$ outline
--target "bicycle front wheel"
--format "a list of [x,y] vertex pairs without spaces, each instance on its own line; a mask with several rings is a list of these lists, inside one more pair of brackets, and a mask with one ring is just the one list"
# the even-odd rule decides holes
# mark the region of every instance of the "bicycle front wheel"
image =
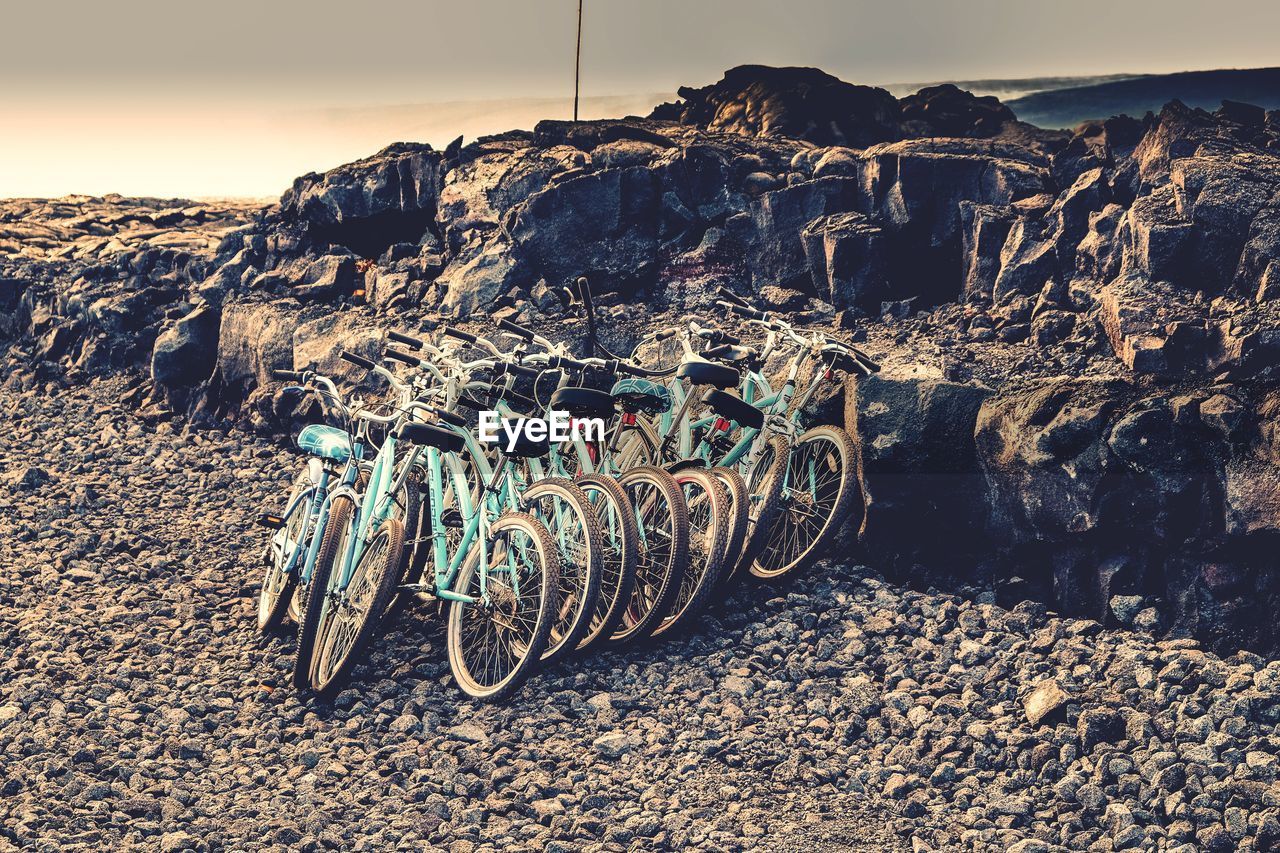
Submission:
[[310,512],[316,487],[312,484],[304,471],[294,489],[284,514],[281,526],[273,532],[264,561],[264,573],[258,600],[257,627],[261,634],[270,633],[280,626],[292,600],[302,560],[307,548]]
[[555,542],[544,525],[525,513],[505,513],[490,527],[491,546],[487,565],[481,565],[481,548],[472,549],[459,571],[453,590],[473,598],[473,602],[451,602],[446,628],[446,643],[451,670],[457,684],[469,697],[482,701],[498,701],[512,695],[536,669],[547,644],[554,619],[560,559]]
[[615,479],[606,475],[582,475],[575,480],[575,485],[582,489],[594,507],[601,529],[603,546],[601,580],[596,608],[587,631],[579,643],[579,649],[585,648],[614,632],[622,617],[634,587],[639,537],[635,515],[625,491]]
[[639,549],[633,590],[617,629],[608,637],[611,643],[622,643],[648,637],[670,611],[687,568],[689,556],[689,525],[688,510],[680,487],[669,472],[652,466],[639,466],[625,471],[619,480],[626,493],[636,520]]
[[724,560],[731,519],[729,498],[721,481],[707,469],[687,468],[677,472],[674,476],[682,491],[688,512],[689,530],[689,555],[688,564],[669,614],[653,631],[655,637],[686,626],[704,607],[720,576]]
[[309,583],[299,585],[299,597],[303,599],[292,679],[296,689],[305,690],[311,686],[311,673],[318,632],[334,565],[342,561],[353,533],[352,519],[355,509],[354,498],[344,494],[333,498],[316,561]]
[[546,479],[528,486],[523,494],[529,514],[545,524],[556,544],[560,556],[559,593],[556,613],[547,647],[542,656],[543,664],[549,664],[576,648],[588,629],[596,608],[601,581],[603,544],[599,521],[586,494],[578,487],[563,479]]
[[855,445],[844,429],[833,426],[819,426],[801,435],[790,450],[777,518],[766,545],[751,566],[751,574],[764,579],[773,579],[809,565],[818,557],[850,515],[861,498],[856,481]]
[[330,599],[321,620],[312,676],[312,688],[322,695],[333,695],[349,681],[354,666],[364,657],[395,594],[406,553],[405,530],[403,522],[396,518],[388,518],[379,528],[363,551],[346,589]]

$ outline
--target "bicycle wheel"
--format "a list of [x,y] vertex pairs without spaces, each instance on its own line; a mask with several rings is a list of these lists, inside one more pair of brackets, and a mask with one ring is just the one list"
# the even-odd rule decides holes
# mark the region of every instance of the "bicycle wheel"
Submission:
[[728,516],[730,521],[720,579],[722,583],[730,575],[743,554],[746,540],[750,495],[744,477],[733,468],[718,466],[709,470],[725,487],[729,500]]
[[587,495],[594,508],[601,527],[603,549],[600,590],[588,630],[579,643],[580,650],[613,633],[621,619],[634,587],[639,537],[635,516],[624,489],[614,478],[604,475],[582,475],[573,482]]
[[624,643],[649,636],[668,612],[677,595],[688,564],[689,550],[689,526],[688,511],[680,487],[669,472],[652,466],[641,466],[624,471],[618,482],[625,490],[637,523],[639,549],[633,590],[618,626],[609,637],[610,643]]
[[301,613],[292,679],[295,687],[300,690],[309,689],[311,682],[311,669],[320,618],[328,591],[328,587],[334,564],[340,561],[345,553],[352,534],[352,518],[355,508],[354,499],[348,495],[339,495],[332,500],[321,544],[309,583],[299,587],[302,592],[303,605]]
[[[457,684],[469,697],[483,701],[497,701],[512,695],[537,667],[551,632],[559,570],[559,555],[554,541],[544,525],[525,513],[505,513],[490,527],[491,547],[487,569],[480,566],[481,549],[473,549],[459,571],[454,591],[473,597],[473,602],[451,602],[446,628],[446,643],[451,670]],[[482,596],[482,579],[487,594]]]
[[603,544],[599,521],[589,500],[582,490],[565,479],[543,479],[527,487],[522,496],[526,504],[528,513],[546,525],[556,544],[560,556],[559,591],[556,613],[547,647],[542,656],[543,664],[549,664],[576,648],[588,630],[596,608],[601,581]]
[[819,426],[802,434],[791,448],[778,517],[766,545],[751,565],[751,573],[759,578],[774,579],[812,563],[846,520],[860,494],[856,489],[854,443],[843,429],[832,426]]
[[363,551],[346,589],[337,597],[330,597],[326,609],[322,613],[314,657],[315,663],[311,676],[313,689],[321,695],[330,696],[345,686],[355,665],[364,657],[395,594],[406,555],[405,529],[402,520],[388,517],[380,526]]
[[296,483],[284,514],[281,526],[273,533],[264,559],[265,569],[258,600],[257,628],[260,634],[269,634],[280,626],[292,599],[302,561],[307,549],[311,505],[316,489],[304,470]]
[[727,580],[749,570],[755,559],[767,544],[777,518],[789,455],[789,443],[781,436],[774,436],[767,444],[748,476],[747,484],[750,500],[747,518],[745,544],[742,556],[729,573]]
[[[307,597],[308,587],[300,582],[294,587],[293,593],[289,600],[287,614],[297,625],[301,625]],[[357,474],[356,489],[361,492],[367,487],[368,479],[367,472],[362,470]]]
[[673,474],[684,496],[689,519],[689,560],[677,594],[668,615],[657,625],[652,634],[656,637],[689,625],[691,620],[702,610],[719,580],[725,554],[730,514],[729,498],[721,481],[706,468],[686,468]]
[[659,457],[660,440],[657,429],[643,416],[638,415],[633,425],[623,430],[618,440],[617,449],[613,455],[618,470],[626,470],[642,465],[660,465],[662,461]]

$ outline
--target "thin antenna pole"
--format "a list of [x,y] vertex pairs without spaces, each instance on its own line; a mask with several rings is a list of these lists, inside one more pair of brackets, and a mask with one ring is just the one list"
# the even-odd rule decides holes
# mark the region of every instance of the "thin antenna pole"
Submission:
[[574,97],[573,120],[577,123],[579,116],[579,96],[580,74],[580,62],[581,48],[583,0],[578,0],[578,8],[577,37],[575,55],[575,84]]

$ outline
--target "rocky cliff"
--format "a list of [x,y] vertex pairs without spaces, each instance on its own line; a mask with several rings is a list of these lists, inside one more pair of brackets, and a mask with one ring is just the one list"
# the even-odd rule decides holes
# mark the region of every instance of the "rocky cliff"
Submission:
[[1195,634],[1223,647],[1280,651],[1271,621],[1280,591],[1275,554],[1280,537],[1280,114],[1235,103],[1210,113],[1171,102],[1158,113],[1089,123],[1070,134],[1023,125],[1004,104],[938,86],[901,100],[815,70],[742,67],[643,118],[582,123],[552,122],[439,150],[404,142],[330,172],[299,177],[276,205],[260,209],[117,199],[6,202],[0,217],[0,318],[10,383],[25,387],[140,366],[150,373],[144,416],[174,411],[278,429],[294,414],[266,380],[271,367],[321,366],[339,373],[335,344],[374,351],[382,328],[429,328],[441,319],[487,327],[504,316],[574,336],[554,291],[581,274],[591,278],[619,346],[649,325],[710,307],[715,285],[728,286],[766,307],[862,338],[888,368],[830,403],[860,442],[865,512],[851,534],[885,569],[918,582],[985,586],[1011,601],[1038,597],[1065,611],[1177,636]]

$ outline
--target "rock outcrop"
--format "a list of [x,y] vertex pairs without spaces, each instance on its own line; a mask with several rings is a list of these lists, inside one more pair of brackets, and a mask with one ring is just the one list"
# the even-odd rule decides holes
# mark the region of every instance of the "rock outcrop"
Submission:
[[714,311],[714,286],[724,285],[796,320],[856,334],[887,365],[884,378],[851,386],[843,402],[860,451],[866,513],[857,530],[864,546],[925,584],[940,576],[947,554],[928,554],[907,536],[912,518],[973,555],[970,579],[997,584],[1004,595],[1037,595],[1068,611],[1273,650],[1280,646],[1258,614],[1280,590],[1267,554],[1276,537],[1277,369],[1280,365],[1280,118],[1236,103],[1211,113],[1172,102],[1156,114],[1089,122],[1070,134],[1021,124],[1005,105],[942,85],[899,100],[880,89],[850,85],[815,70],[743,66],[643,118],[574,123],[555,121],[438,150],[422,144],[395,144],[367,159],[299,178],[276,205],[262,207],[110,198],[4,202],[0,210],[0,326],[11,383],[55,382],[118,369],[149,370],[153,406],[278,429],[292,414],[271,389],[269,369],[321,363],[338,342],[373,350],[377,329],[515,318],[573,337],[580,331],[554,294],[580,275],[591,278],[607,333],[624,346],[655,323]]

